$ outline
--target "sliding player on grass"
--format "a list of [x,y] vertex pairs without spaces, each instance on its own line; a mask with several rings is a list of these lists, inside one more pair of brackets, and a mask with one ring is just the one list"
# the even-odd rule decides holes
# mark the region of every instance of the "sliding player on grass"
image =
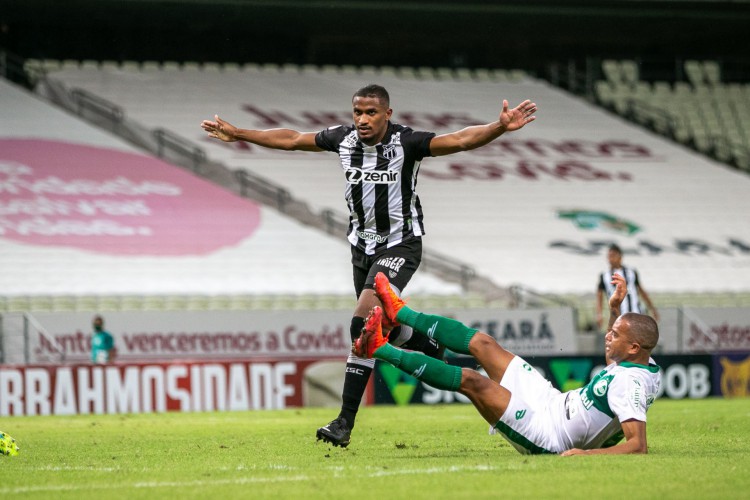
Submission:
[[[563,455],[647,453],[646,426],[646,413],[659,389],[661,373],[649,355],[659,339],[657,323],[645,314],[629,313],[620,316],[620,305],[627,292],[625,280],[621,275],[614,275],[612,281],[616,288],[609,301],[610,313],[609,327],[605,339],[605,356],[608,366],[600,372],[583,388],[561,393],[520,357],[502,348],[491,336],[470,328],[453,319],[419,313],[405,306],[403,301],[393,292],[385,275],[378,273],[375,280],[375,290],[383,305],[372,309],[362,334],[354,345],[355,355],[384,360],[422,381],[439,389],[457,391],[469,398],[482,416],[521,453],[559,453]],[[390,329],[402,323],[428,335],[455,352],[474,356],[486,372],[485,376],[472,369],[452,366],[417,352],[404,351],[387,343],[386,337]]]

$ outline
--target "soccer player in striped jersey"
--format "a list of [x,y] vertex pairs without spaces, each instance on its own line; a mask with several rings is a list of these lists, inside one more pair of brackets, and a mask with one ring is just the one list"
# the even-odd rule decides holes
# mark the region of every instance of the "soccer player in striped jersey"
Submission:
[[613,274],[619,274],[625,279],[627,287],[627,294],[621,305],[621,315],[628,312],[643,313],[639,299],[641,296],[646,303],[651,314],[658,323],[659,317],[658,312],[647,293],[642,286],[636,269],[632,267],[625,267],[622,263],[622,250],[617,244],[610,244],[608,251],[608,257],[609,269],[600,274],[597,292],[597,301],[596,305],[597,317],[597,323],[600,329],[603,325],[602,302],[614,292],[614,287],[611,283]]
[[[350,215],[347,236],[351,246],[355,293],[358,299],[350,325],[352,342],[358,338],[365,323],[365,315],[380,302],[373,290],[374,277],[377,272],[387,273],[394,287],[402,291],[421,262],[422,248],[421,237],[425,234],[422,209],[416,190],[419,167],[424,157],[447,155],[480,147],[496,139],[506,132],[518,130],[535,119],[536,104],[528,100],[511,109],[505,99],[498,120],[482,125],[470,126],[455,132],[438,135],[431,132],[415,131],[408,127],[391,122],[392,111],[387,90],[383,86],[371,84],[356,91],[352,98],[352,124],[335,126],[319,132],[303,132],[287,129],[250,130],[238,128],[218,118],[203,121],[202,126],[209,136],[226,142],[241,141],[279,150],[326,151],[337,153],[345,179],[345,195]],[[341,447],[348,446],[361,399],[374,366],[374,360],[350,355],[347,361],[341,411],[337,418],[317,430],[317,438]],[[392,343],[436,357],[442,357],[442,347],[424,335],[414,333],[409,326],[395,328],[389,335]]]
[[[366,320],[366,327],[353,349],[358,356],[386,361],[408,374],[438,389],[456,391],[468,397],[485,420],[520,452],[526,454],[554,453],[563,455],[647,453],[646,412],[656,398],[660,384],[660,370],[650,355],[658,340],[658,326],[651,317],[636,313],[620,314],[620,305],[626,294],[626,284],[623,276],[615,275],[612,280],[615,290],[609,301],[610,313],[609,330],[605,337],[605,358],[608,365],[583,388],[562,393],[524,360],[501,347],[494,338],[449,318],[419,313],[407,307],[392,290],[385,275],[377,274],[374,287],[383,305],[382,309],[375,306]],[[425,332],[456,353],[471,354],[486,372],[485,376],[474,370],[450,365],[417,352],[404,351],[387,343],[381,327],[399,325],[408,324],[418,331]]]

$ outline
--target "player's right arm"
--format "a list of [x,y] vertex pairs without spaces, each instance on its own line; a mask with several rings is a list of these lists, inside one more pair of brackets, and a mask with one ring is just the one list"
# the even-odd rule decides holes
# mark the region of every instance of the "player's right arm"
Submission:
[[[627,294],[627,283],[625,279],[622,275],[614,273],[612,276],[611,284],[615,285],[615,289],[609,300],[609,312],[610,310],[609,321],[607,331],[609,332],[612,328],[615,322],[620,315],[620,307]],[[605,353],[605,358],[607,365],[611,364],[613,361]]]
[[435,136],[430,143],[430,151],[432,156],[442,156],[470,150],[483,146],[496,139],[505,133],[517,130],[535,120],[536,104],[529,100],[525,100],[513,109],[509,109],[508,101],[504,99],[502,110],[497,121],[482,125],[470,126],[455,132]]
[[621,423],[625,441],[612,447],[587,450],[575,449],[567,450],[560,455],[564,456],[602,454],[644,454],[648,453],[646,433],[646,422],[641,421],[634,419],[630,419]]
[[601,289],[597,289],[596,296],[596,317],[597,325],[600,329],[603,325],[603,308],[602,304],[605,297],[605,292]]
[[283,128],[262,130],[244,129],[238,128],[215,115],[215,121],[205,120],[201,123],[201,127],[208,133],[209,137],[218,139],[227,142],[243,141],[269,148],[283,150],[323,151],[316,143],[315,138],[317,134],[309,132],[300,132],[295,130]]

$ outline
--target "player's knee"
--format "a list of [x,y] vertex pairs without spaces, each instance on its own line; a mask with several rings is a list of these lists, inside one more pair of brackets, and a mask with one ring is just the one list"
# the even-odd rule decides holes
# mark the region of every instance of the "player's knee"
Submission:
[[497,349],[499,345],[495,339],[489,335],[482,332],[477,332],[472,338],[469,344],[469,349],[471,354],[475,355],[478,353],[486,353],[493,349]]
[[365,325],[365,317],[354,316],[351,321],[350,328],[350,335],[353,342],[360,337],[362,330]]
[[486,389],[488,382],[492,382],[488,378],[482,375],[478,372],[469,368],[463,368],[462,373],[460,389],[460,392],[470,397],[476,396]]

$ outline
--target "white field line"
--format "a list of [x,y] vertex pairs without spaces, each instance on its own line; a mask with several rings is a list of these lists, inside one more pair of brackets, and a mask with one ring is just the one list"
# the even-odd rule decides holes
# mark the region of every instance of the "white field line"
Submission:
[[28,470],[45,471],[83,471],[106,472],[111,472],[121,469],[117,467],[107,467],[85,466],[56,466],[48,465],[44,466],[31,468]]
[[[259,483],[277,483],[306,481],[314,478],[306,475],[295,475],[283,477],[251,477],[227,479],[185,481],[153,481],[104,485],[92,485],[78,484],[37,486],[0,487],[0,494],[8,494],[42,492],[130,489],[180,488],[185,487],[212,487],[224,485],[239,485]],[[448,473],[477,471],[482,472],[495,470],[495,467],[487,465],[479,465],[475,466],[464,466],[436,467],[417,469],[378,470],[364,474],[358,476],[376,477],[406,475],[442,474]],[[336,470],[333,475],[338,476],[340,471]]]

